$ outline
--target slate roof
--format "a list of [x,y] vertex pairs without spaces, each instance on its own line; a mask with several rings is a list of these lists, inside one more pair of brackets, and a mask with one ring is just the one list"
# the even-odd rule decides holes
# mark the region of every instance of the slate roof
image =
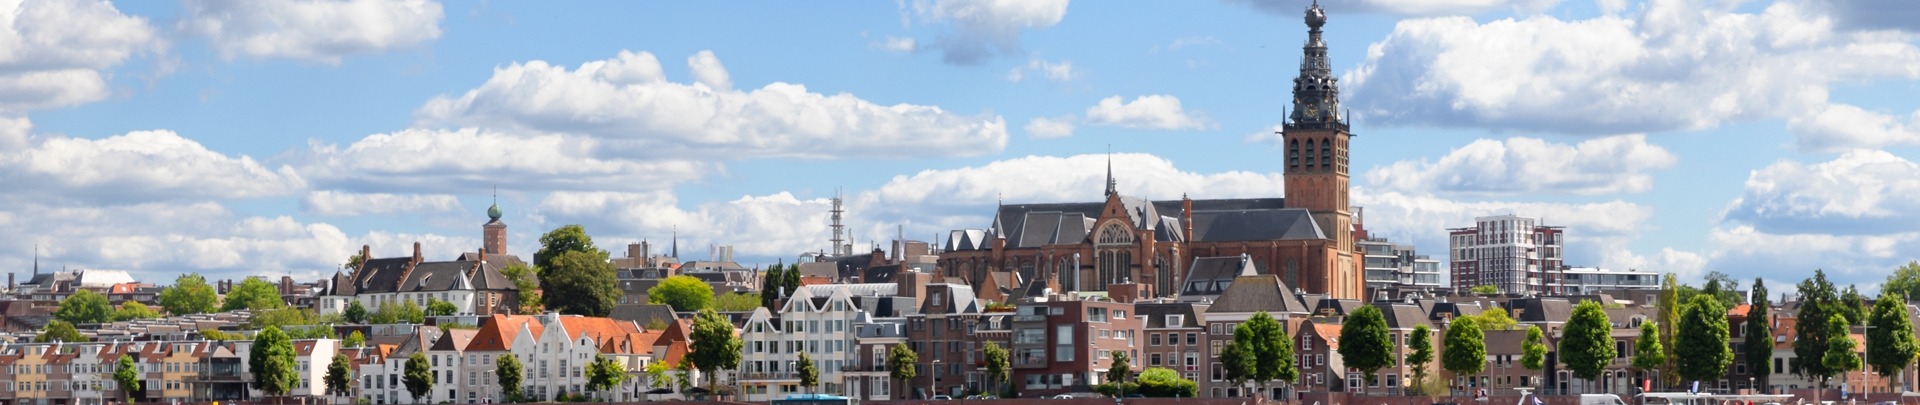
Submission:
[[1566,298],[1552,297],[1541,297],[1509,300],[1508,304],[1513,310],[1508,311],[1515,321],[1521,323],[1565,323],[1570,317],[1573,305]]
[[[1209,306],[1205,304],[1198,304],[1190,302],[1140,302],[1135,305],[1135,313],[1146,317],[1144,328],[1201,328],[1204,322],[1199,315],[1205,313]],[[1166,325],[1167,315],[1183,315],[1181,325]]]
[[661,304],[624,304],[616,306],[607,316],[613,319],[632,322],[643,327],[656,321],[666,324],[674,321],[677,317],[669,305]]
[[1242,255],[1238,256],[1196,257],[1190,267],[1180,294],[1184,296],[1201,296],[1218,295],[1224,292],[1234,279],[1241,276],[1258,274],[1257,267],[1250,257]]
[[1419,325],[1433,326],[1429,320],[1427,312],[1417,305],[1404,303],[1387,303],[1383,302],[1372,304],[1381,308],[1388,327],[1392,329],[1411,329]]
[[1350,312],[1359,308],[1364,305],[1360,300],[1344,299],[1322,298],[1316,302],[1313,312],[1319,316],[1343,317]]
[[1303,313],[1308,312],[1307,308],[1300,302],[1293,292],[1278,276],[1270,274],[1238,277],[1210,306],[1207,313],[1248,313],[1260,311],[1266,311],[1270,313]]
[[477,335],[479,331],[470,329],[449,329],[446,334],[437,339],[431,347],[431,350],[438,351],[465,351]]
[[1484,346],[1487,355],[1519,355],[1524,354],[1522,347],[1526,333],[1526,328],[1511,330],[1492,330],[1484,331]]
[[[947,284],[946,293],[943,297],[949,313],[979,313],[984,309],[984,305],[977,299],[971,287],[964,284]],[[920,313],[932,313],[926,309],[935,301],[929,300],[921,305]]]
[[1189,236],[1191,241],[1204,242],[1282,240],[1309,240],[1328,239],[1306,209],[1263,209],[1261,210],[1197,211],[1192,214],[1194,233]]

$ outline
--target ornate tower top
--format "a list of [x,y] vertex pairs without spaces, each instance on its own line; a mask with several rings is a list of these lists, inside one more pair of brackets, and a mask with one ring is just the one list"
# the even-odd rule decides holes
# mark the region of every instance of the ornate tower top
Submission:
[[1306,11],[1304,20],[1309,29],[1309,36],[1304,48],[1298,77],[1294,80],[1293,93],[1293,110],[1284,126],[1288,129],[1333,129],[1346,130],[1347,126],[1339,105],[1337,79],[1332,75],[1325,42],[1323,41],[1321,28],[1328,21],[1324,11],[1315,1]]

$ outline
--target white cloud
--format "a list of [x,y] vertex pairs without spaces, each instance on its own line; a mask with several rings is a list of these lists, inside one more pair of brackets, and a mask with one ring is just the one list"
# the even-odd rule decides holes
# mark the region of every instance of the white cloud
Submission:
[[0,1],[0,109],[19,110],[67,106],[105,99],[110,94],[105,78],[100,71],[122,63],[136,53],[163,50],[164,44],[144,18],[125,15],[110,3],[102,1],[64,0],[27,1]]
[[1782,160],[1750,173],[1741,196],[1733,201],[1723,215],[1724,219],[1749,226],[1760,232],[1784,234],[1826,234],[1839,235],[1906,233],[1920,226],[1920,165],[1887,152],[1875,150],[1856,150],[1844,154],[1831,161],[1808,165]]
[[697,83],[703,84],[714,90],[721,91],[732,90],[732,84],[730,77],[724,66],[710,50],[703,50],[688,58],[689,68]]
[[607,153],[597,139],[555,134],[519,135],[468,128],[457,130],[408,129],[391,133],[371,135],[346,146],[314,143],[299,157],[301,173],[324,187],[364,191],[452,193],[469,192],[497,185],[510,188],[535,188],[547,190],[634,190],[663,188],[698,178],[715,169],[714,165],[694,160],[621,156]]
[[380,214],[415,213],[436,213],[462,211],[464,207],[454,195],[439,194],[350,193],[328,190],[309,192],[301,201],[301,207],[304,212],[325,216],[354,216]]
[[1197,111],[1190,112],[1185,110],[1177,97],[1166,95],[1145,95],[1123,103],[1123,97],[1117,96],[1107,97],[1086,111],[1087,123],[1091,125],[1103,125],[1134,129],[1189,130],[1198,129],[1211,129],[1216,125],[1203,114]]
[[229,59],[242,55],[261,58],[287,58],[334,64],[349,55],[376,53],[430,42],[441,35],[439,24],[443,16],[443,6],[435,0],[266,0],[244,1],[187,0],[178,26],[184,32],[209,38],[222,56]]
[[1263,129],[1263,130],[1250,133],[1243,137],[1244,142],[1249,143],[1254,143],[1269,144],[1276,147],[1281,146],[1284,139],[1282,132],[1285,126],[1278,124],[1274,124]]
[[[1854,284],[1867,285],[1880,282],[1893,269],[1920,257],[1920,232],[1904,232],[1875,235],[1775,234],[1744,225],[1713,229],[1708,242],[1716,248],[1705,269],[1734,274],[1756,275],[1772,280],[1794,282],[1811,277],[1811,270],[1823,269],[1831,280],[1840,285]],[[1775,285],[1773,291],[1791,291],[1791,285]]]
[[1343,76],[1354,110],[1376,124],[1457,126],[1596,134],[1710,128],[1726,123],[1804,115],[1809,109],[1826,106],[1830,83],[1887,78],[1920,78],[1920,49],[1903,35],[1835,32],[1832,19],[1788,2],[1775,2],[1758,13],[1740,13],[1718,4],[1700,4],[1685,0],[1651,0],[1632,17],[1603,16],[1585,20],[1565,20],[1543,16],[1478,23],[1469,18],[1438,18],[1401,21],[1387,38],[1369,47],[1365,63]]
[[1065,0],[914,0],[911,11],[924,23],[953,26],[951,30],[941,35],[934,43],[922,46],[941,50],[945,63],[959,65],[976,65],[999,55],[1019,55],[1025,53],[1018,39],[1024,30],[1049,28],[1063,20],[1069,2]]
[[1056,82],[1072,81],[1078,74],[1071,61],[1064,60],[1057,62],[1052,62],[1036,57],[1032,57],[1027,64],[1013,68],[1009,72],[1007,77],[1009,81],[1022,81],[1030,71],[1038,73],[1048,80]]
[[909,37],[890,37],[877,45],[882,49],[893,52],[900,53],[911,53],[918,50],[917,41]]
[[1576,145],[1552,143],[1537,138],[1515,137],[1504,140],[1481,139],[1451,151],[1436,161],[1401,161],[1368,170],[1364,177],[1374,186],[1401,191],[1499,195],[1508,194],[1562,193],[1593,195],[1645,192],[1653,188],[1652,172],[1673,166],[1677,160],[1675,156],[1660,146],[1647,143],[1644,135],[1627,135],[1586,140]]
[[1371,235],[1389,237],[1397,242],[1415,244],[1421,253],[1439,257],[1447,257],[1447,229],[1471,226],[1475,217],[1511,214],[1539,219],[1543,225],[1562,226],[1567,228],[1566,257],[1568,265],[1609,267],[1636,266],[1627,245],[1653,226],[1647,222],[1653,214],[1652,207],[1620,200],[1594,203],[1560,203],[1505,201],[1461,201],[1420,194],[1355,187],[1351,197],[1355,206],[1361,207],[1365,226]]
[[1055,117],[1038,117],[1030,119],[1024,127],[1025,132],[1031,136],[1038,138],[1055,138],[1072,136],[1075,129],[1077,118],[1070,114],[1065,116]]
[[[98,140],[50,136],[26,140],[24,147],[0,153],[0,178],[7,178],[11,189],[18,191],[36,191],[46,197],[98,203],[114,204],[177,199],[270,197],[288,195],[305,188],[305,180],[290,167],[271,168],[247,156],[231,156],[210,150],[199,143],[165,130],[133,132]],[[21,126],[19,133],[24,134],[26,123],[23,119],[15,122]]]
[[[824,198],[800,199],[786,192],[762,196],[744,196],[734,200],[705,203],[691,209],[680,209],[673,194],[662,192],[620,193],[608,192],[555,192],[543,199],[536,209],[543,220],[551,224],[570,223],[595,224],[600,230],[588,229],[601,241],[661,240],[677,234],[681,241],[683,258],[705,258],[699,251],[710,245],[729,245],[734,247],[737,256],[771,258],[786,257],[825,246],[829,201]],[[656,242],[663,250],[668,242]],[[613,246],[603,241],[602,248]]]
[[622,53],[618,58],[585,63],[573,71],[538,60],[498,68],[487,82],[457,97],[441,96],[427,102],[416,114],[422,126],[474,127],[506,132],[537,134],[567,134],[596,140],[601,153],[645,160],[672,159],[734,159],[764,157],[834,158],[846,156],[964,156],[996,152],[1004,148],[1007,138],[1004,120],[997,116],[962,116],[937,107],[910,104],[880,105],[845,93],[830,95],[811,92],[803,85],[776,82],[751,91],[728,90],[656,80],[658,60],[648,53]]
[[1158,199],[1174,199],[1185,193],[1195,198],[1271,197],[1283,194],[1282,174],[1236,171],[1209,174],[1179,170],[1171,160],[1150,154],[1118,153],[1113,155],[1091,154],[1066,157],[1032,156],[1002,160],[979,166],[941,170],[926,170],[910,175],[897,176],[873,192],[869,201],[875,205],[938,215],[947,211],[941,207],[966,207],[968,214],[991,215],[982,209],[995,201],[1026,202],[1096,201],[1103,197],[1109,158],[1119,192],[1127,195]]
[[[1488,12],[1506,10],[1524,13],[1539,13],[1551,8],[1562,0],[1328,0],[1321,2],[1329,14],[1340,15],[1349,10],[1359,12],[1411,16],[1475,15]],[[1307,6],[1299,2],[1279,0],[1224,0],[1229,3],[1238,3],[1250,6],[1257,10],[1285,17],[1297,17],[1303,14]]]
[[1898,145],[1911,145],[1920,144],[1920,109],[1916,111],[1903,122],[1897,117],[1860,108],[1856,106],[1836,103],[1828,105],[1806,115],[1795,115],[1788,117],[1788,129],[1799,135],[1797,142],[1800,148],[1810,150],[1834,150],[1852,147],[1863,147],[1867,148]]

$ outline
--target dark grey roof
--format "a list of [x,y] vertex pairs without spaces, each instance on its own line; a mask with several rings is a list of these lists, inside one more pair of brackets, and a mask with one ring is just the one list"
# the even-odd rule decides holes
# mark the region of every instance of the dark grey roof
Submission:
[[643,326],[648,325],[657,320],[664,324],[674,322],[677,318],[671,307],[664,304],[625,304],[617,306],[609,313],[608,317],[616,320],[633,322],[638,325]]
[[380,258],[366,260],[358,270],[352,275],[354,288],[358,294],[397,292],[401,287],[402,279],[411,263],[412,257],[396,257],[392,258]]
[[860,281],[864,283],[890,283],[895,282],[897,274],[901,267],[897,265],[885,265],[865,267]]
[[356,295],[353,279],[347,274],[337,271],[336,273],[330,280],[328,295],[339,296],[352,296]]
[[1207,313],[1248,313],[1262,311],[1273,313],[1304,313],[1309,312],[1290,289],[1278,276],[1270,274],[1238,277],[1229,287],[1208,309]]
[[1259,210],[1197,211],[1192,214],[1193,235],[1188,235],[1192,241],[1205,242],[1285,240],[1315,240],[1327,238],[1308,211],[1303,209],[1263,209]]
[[1428,318],[1427,313],[1419,305],[1403,303],[1383,302],[1377,302],[1372,305],[1380,307],[1389,329],[1411,329],[1419,325],[1433,326]]
[[1028,212],[1022,220],[1022,231],[1018,236],[1010,239],[1009,247],[1028,248],[1056,244],[1073,244],[1085,240],[1094,220],[1080,213],[1042,212]]
[[1181,287],[1181,296],[1195,296],[1220,295],[1234,279],[1241,276],[1259,274],[1257,267],[1249,256],[1236,256],[1199,257],[1194,259],[1184,280],[1185,285]]
[[1366,304],[1358,300],[1344,299],[1323,298],[1316,302],[1312,312],[1319,316],[1343,317],[1350,312]]
[[[483,260],[503,268],[515,264],[526,265],[527,263],[517,256],[512,255],[488,253]],[[479,256],[478,252],[466,252],[457,257],[454,261],[475,261]]]
[[1563,323],[1569,319],[1573,305],[1567,299],[1558,297],[1544,297],[1540,298],[1533,298],[1515,299],[1508,302],[1509,314],[1516,322],[1525,323]]
[[[972,287],[964,284],[935,284],[928,287],[944,286],[947,293],[942,297],[945,302],[941,302],[948,309],[943,313],[956,314],[979,313],[984,309],[982,304],[976,298]],[[920,313],[934,313],[928,309],[936,302],[929,299],[921,305]]]
[[[1142,302],[1135,305],[1136,314],[1146,317],[1144,328],[1201,328],[1204,321],[1197,315],[1206,313],[1209,305],[1186,302]],[[1167,315],[1183,315],[1181,324],[1170,326],[1166,324]]]
[[1522,346],[1525,339],[1526,329],[1522,328],[1513,330],[1489,330],[1483,331],[1484,335],[1483,341],[1486,354],[1491,355],[1517,355],[1524,354]]

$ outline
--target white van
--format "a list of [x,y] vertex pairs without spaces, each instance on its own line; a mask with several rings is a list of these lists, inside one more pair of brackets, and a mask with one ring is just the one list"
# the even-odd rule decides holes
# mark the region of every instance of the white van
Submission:
[[1625,405],[1624,401],[1617,395],[1613,394],[1581,394],[1578,405]]

